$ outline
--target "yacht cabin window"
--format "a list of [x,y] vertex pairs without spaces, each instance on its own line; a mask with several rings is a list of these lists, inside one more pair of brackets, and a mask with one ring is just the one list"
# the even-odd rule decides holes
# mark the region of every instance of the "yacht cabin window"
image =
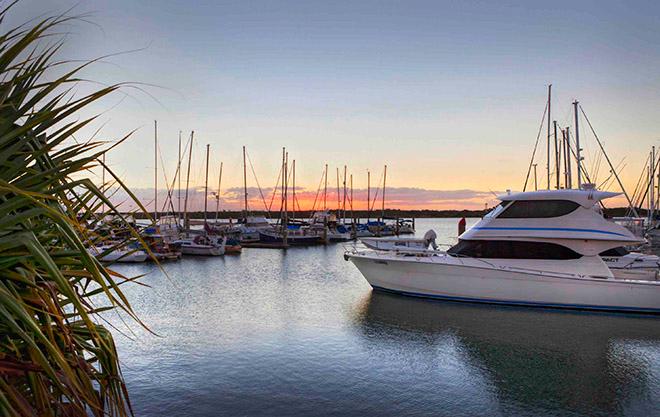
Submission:
[[623,247],[618,247],[616,248],[610,249],[600,253],[599,255],[601,256],[610,257],[615,257],[624,256],[630,253],[628,250]]
[[580,259],[581,255],[569,248],[554,243],[500,240],[459,240],[459,243],[448,250],[447,253],[452,256],[495,259],[528,259],[561,260]]
[[565,200],[517,200],[510,204],[497,218],[546,218],[559,217],[570,213],[576,210],[580,205],[576,202]]

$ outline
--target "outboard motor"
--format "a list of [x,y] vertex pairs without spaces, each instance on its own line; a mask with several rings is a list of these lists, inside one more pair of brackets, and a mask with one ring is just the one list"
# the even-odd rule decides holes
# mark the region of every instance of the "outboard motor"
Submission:
[[426,232],[424,236],[424,240],[428,248],[429,244],[433,249],[433,250],[437,250],[438,247],[436,243],[437,233],[433,230],[431,229]]

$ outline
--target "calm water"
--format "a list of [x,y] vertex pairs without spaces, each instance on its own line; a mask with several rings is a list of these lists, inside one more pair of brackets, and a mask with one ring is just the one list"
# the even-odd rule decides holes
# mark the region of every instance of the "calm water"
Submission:
[[[138,416],[303,416],[318,415],[439,416],[510,415],[544,416],[613,415],[639,416],[660,415],[660,318],[484,306],[422,300],[372,292],[356,268],[342,259],[343,245],[327,246],[287,250],[245,249],[242,255],[213,258],[190,258],[166,265],[167,278],[150,264],[114,267],[127,275],[149,273],[142,281],[152,286],[125,288],[136,311],[158,336],[153,336],[135,326],[131,339],[115,334],[133,404]],[[418,220],[419,235],[434,227],[441,243],[455,241],[457,219]]]

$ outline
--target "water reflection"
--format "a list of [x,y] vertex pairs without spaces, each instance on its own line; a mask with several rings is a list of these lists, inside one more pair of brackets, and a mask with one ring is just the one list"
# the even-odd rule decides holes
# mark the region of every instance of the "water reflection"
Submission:
[[[653,415],[660,412],[660,402],[657,397],[660,387],[660,321],[656,318],[534,310],[437,302],[374,292],[363,298],[354,318],[355,328],[365,347],[375,355],[410,357],[425,361],[427,369],[436,369],[438,365],[452,378],[463,378],[466,385],[480,385],[495,397],[499,411],[505,414],[549,414],[564,415],[574,413],[582,415]],[[455,362],[452,366],[442,366],[446,361]]]

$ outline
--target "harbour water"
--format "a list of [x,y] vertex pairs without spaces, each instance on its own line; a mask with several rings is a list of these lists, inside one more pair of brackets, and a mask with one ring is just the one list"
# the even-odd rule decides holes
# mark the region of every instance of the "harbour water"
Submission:
[[[185,259],[164,265],[167,277],[152,264],[117,265],[113,268],[127,275],[148,274],[140,281],[151,286],[128,285],[124,289],[138,315],[157,336],[132,324],[135,334],[115,336],[136,416],[308,416],[312,415],[443,416],[506,415],[547,416],[660,416],[660,318],[654,317],[474,305],[423,300],[373,292],[354,266],[342,258],[344,247],[340,244],[282,250],[247,249],[239,256]],[[457,219],[417,219],[418,236],[432,227],[438,234],[438,243],[455,243]],[[109,319],[122,328],[116,316]]]

